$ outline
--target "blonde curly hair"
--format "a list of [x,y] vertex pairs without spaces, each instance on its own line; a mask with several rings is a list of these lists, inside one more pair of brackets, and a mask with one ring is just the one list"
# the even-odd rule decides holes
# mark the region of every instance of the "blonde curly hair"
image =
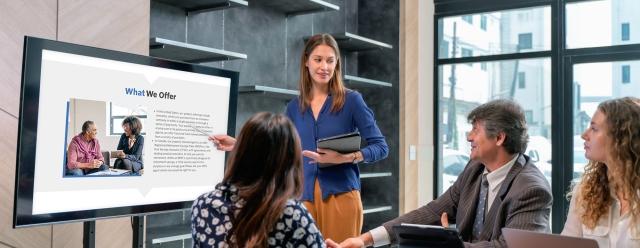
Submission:
[[610,160],[616,165],[607,167],[603,162],[590,161],[585,167],[585,172],[583,176],[576,196],[578,205],[582,208],[581,219],[583,224],[591,229],[595,228],[599,219],[607,215],[613,201],[612,192],[616,192],[629,202],[629,207],[632,227],[636,227],[639,221],[640,209],[640,132],[640,99],[633,97],[624,97],[605,101],[599,104],[597,109],[606,116],[607,134],[611,139]]

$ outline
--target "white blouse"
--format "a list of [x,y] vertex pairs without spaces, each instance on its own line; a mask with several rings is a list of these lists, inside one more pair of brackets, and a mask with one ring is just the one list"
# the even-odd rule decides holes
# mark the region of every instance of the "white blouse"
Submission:
[[631,228],[631,214],[628,210],[625,214],[620,215],[620,203],[616,197],[613,197],[614,200],[612,205],[609,209],[609,213],[599,219],[595,228],[591,229],[582,224],[580,217],[583,210],[576,205],[578,184],[574,188],[567,218],[564,228],[561,234],[563,235],[587,238],[596,240],[600,248],[635,247],[640,247],[640,226],[636,226],[634,232]]

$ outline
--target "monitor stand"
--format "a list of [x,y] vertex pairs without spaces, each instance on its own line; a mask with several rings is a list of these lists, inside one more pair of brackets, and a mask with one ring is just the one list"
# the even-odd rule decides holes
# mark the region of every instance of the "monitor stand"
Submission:
[[86,248],[95,248],[95,221],[86,221],[84,222],[83,233],[83,247]]
[[[143,248],[144,240],[144,220],[145,216],[132,216],[132,229],[133,235],[132,244],[132,248]],[[83,231],[83,248],[95,248],[95,221],[85,221]]]
[[145,216],[143,215],[141,216],[133,216],[132,219],[133,239],[132,246],[134,248],[143,248],[144,240],[144,228]]

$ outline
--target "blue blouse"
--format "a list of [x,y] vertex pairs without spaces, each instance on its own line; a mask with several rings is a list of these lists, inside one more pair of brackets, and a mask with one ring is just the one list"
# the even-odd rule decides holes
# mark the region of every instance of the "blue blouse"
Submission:
[[[333,100],[331,95],[328,96],[321,109],[317,120],[314,119],[312,111],[310,107],[303,112],[300,111],[299,98],[295,98],[288,103],[286,113],[293,122],[300,136],[303,150],[317,151],[316,140],[323,138],[358,131],[367,142],[367,146],[361,149],[365,163],[374,162],[386,158],[388,154],[388,146],[375,121],[373,112],[368,107],[364,101],[361,94],[355,91],[347,90],[345,98],[345,103],[342,109],[336,112],[330,112]],[[313,201],[314,185],[316,177],[318,179],[323,199],[333,195],[354,190],[360,190],[359,169],[357,164],[348,163],[320,168],[305,156],[303,160],[304,176],[304,188],[302,200]]]

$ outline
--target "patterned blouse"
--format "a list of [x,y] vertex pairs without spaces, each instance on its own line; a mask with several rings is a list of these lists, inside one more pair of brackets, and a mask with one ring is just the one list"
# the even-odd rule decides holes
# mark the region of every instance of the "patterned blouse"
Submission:
[[[232,229],[232,220],[238,213],[245,203],[244,199],[239,198],[236,186],[219,183],[213,191],[202,195],[194,201],[192,208],[191,224],[193,247],[229,247],[226,243],[226,238],[228,231]],[[284,211],[268,235],[268,243],[269,247],[290,247],[294,248],[303,247],[326,247],[323,238],[310,214],[303,205],[299,201],[289,200],[286,205]]]

